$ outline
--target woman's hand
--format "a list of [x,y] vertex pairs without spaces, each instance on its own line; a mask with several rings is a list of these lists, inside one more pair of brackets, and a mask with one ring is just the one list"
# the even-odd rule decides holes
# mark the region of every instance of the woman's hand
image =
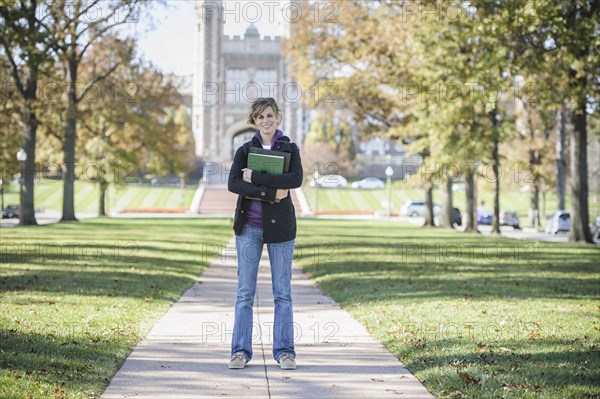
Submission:
[[280,200],[285,198],[288,196],[289,190],[287,189],[277,189],[276,194],[276,200]]
[[252,183],[251,176],[252,178],[252,170],[247,168],[244,168],[242,169],[243,173],[243,181],[250,183]]

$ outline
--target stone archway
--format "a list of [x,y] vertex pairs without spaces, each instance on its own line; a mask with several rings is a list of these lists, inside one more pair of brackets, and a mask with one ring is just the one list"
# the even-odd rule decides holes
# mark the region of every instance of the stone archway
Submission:
[[251,129],[246,129],[236,134],[232,139],[232,158],[233,158],[238,148],[246,142],[252,139],[252,138],[255,134],[255,130]]
[[223,144],[224,148],[222,154],[227,154],[232,161],[238,147],[248,140],[250,140],[255,133],[255,129],[251,126],[247,124],[245,120],[243,120],[235,123],[228,127],[225,133]]

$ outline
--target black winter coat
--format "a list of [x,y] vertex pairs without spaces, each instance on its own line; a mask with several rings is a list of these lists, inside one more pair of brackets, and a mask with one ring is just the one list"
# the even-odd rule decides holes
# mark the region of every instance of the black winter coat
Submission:
[[264,198],[269,201],[259,201],[262,205],[263,233],[263,242],[268,243],[273,243],[289,241],[296,238],[296,223],[295,210],[290,194],[278,203],[274,202],[277,189],[293,189],[301,186],[303,179],[303,173],[299,149],[296,144],[290,142],[289,136],[282,136],[273,143],[272,150],[287,152],[291,153],[289,168],[288,172],[280,175],[274,175],[264,172],[252,171],[252,183],[244,182],[242,169],[247,167],[247,158],[250,146],[262,148],[259,138],[255,137],[237,149],[228,179],[228,190],[239,195],[236,206],[233,229],[236,235],[240,235],[248,217],[248,210],[251,200],[245,196]]

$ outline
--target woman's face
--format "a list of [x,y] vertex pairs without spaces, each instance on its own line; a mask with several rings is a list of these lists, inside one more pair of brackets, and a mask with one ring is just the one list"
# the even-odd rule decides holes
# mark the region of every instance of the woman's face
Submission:
[[262,113],[255,117],[255,123],[257,127],[260,131],[262,135],[270,135],[274,134],[277,128],[278,123],[277,116],[275,112],[271,106],[268,106]]

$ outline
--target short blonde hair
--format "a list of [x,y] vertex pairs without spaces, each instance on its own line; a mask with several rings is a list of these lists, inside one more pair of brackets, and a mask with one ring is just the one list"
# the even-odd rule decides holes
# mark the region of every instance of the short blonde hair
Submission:
[[255,127],[255,120],[264,110],[270,106],[276,114],[277,119],[280,124],[282,119],[282,115],[280,110],[274,98],[268,97],[262,97],[254,100],[251,105],[251,110],[248,116],[247,123]]

